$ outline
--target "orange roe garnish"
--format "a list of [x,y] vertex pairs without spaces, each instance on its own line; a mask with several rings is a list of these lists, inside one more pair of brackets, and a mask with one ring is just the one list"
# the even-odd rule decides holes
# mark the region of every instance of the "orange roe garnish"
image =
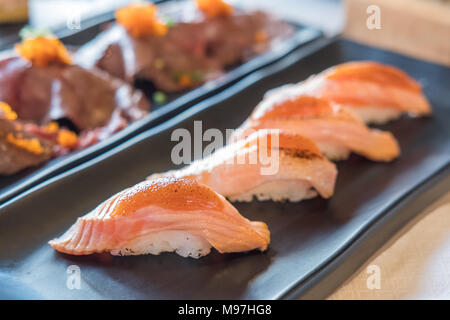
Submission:
[[178,82],[179,84],[184,87],[190,86],[192,84],[192,80],[191,76],[190,76],[186,74],[183,74],[179,77]]
[[78,139],[77,135],[73,132],[66,129],[61,129],[58,133],[57,141],[59,145],[69,148],[73,148],[77,147]]
[[20,44],[15,44],[15,50],[24,58],[32,62],[34,65],[42,67],[47,66],[51,62],[59,62],[67,64],[71,64],[71,59],[69,54],[65,47],[60,40],[53,36],[41,36],[34,38],[26,39]]
[[58,131],[59,127],[58,123],[53,121],[54,122],[51,122],[46,125],[41,127],[44,132],[49,133],[56,133]]
[[255,39],[256,43],[263,43],[267,42],[268,38],[268,36],[266,32],[262,30],[258,30],[255,35]]
[[208,18],[211,18],[223,16],[229,16],[231,15],[233,11],[233,7],[229,4],[225,2],[222,0],[196,0],[196,2],[198,9],[202,11]]
[[38,155],[43,153],[43,148],[39,140],[35,138],[30,139],[26,139],[21,137],[15,137],[12,133],[8,133],[6,139],[9,143],[15,146],[28,151],[29,152],[33,153]]
[[153,4],[139,3],[135,3],[128,6],[116,10],[116,19],[132,36],[136,38],[149,35],[163,36],[167,33],[168,29],[167,25],[158,20],[156,15],[157,7]]
[[0,102],[0,110],[3,115],[3,117],[7,119],[8,120],[13,120],[17,119],[17,115],[12,109],[10,105],[4,102]]
[[15,130],[20,131],[23,129],[23,125],[20,123],[16,122],[12,123],[14,124]]

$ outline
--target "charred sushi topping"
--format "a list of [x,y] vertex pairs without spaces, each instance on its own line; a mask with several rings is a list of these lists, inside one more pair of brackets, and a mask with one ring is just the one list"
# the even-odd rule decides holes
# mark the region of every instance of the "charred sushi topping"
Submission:
[[421,92],[421,88],[419,84],[402,71],[396,68],[378,63],[374,62],[351,62],[339,65],[326,72],[328,79],[341,81],[342,80],[348,80],[372,82],[382,85],[390,85],[414,92]]
[[130,5],[116,10],[116,19],[128,32],[132,36],[136,38],[153,35],[158,36],[164,36],[168,30],[168,26],[157,18],[157,8],[155,4],[138,3],[134,3]]
[[37,138],[27,139],[20,136],[15,137],[13,133],[8,133],[6,137],[6,141],[13,145],[17,147],[25,150],[29,152],[37,155],[41,154],[45,151],[44,150],[40,142]]
[[21,44],[16,44],[15,49],[20,56],[33,63],[32,64],[43,68],[53,62],[57,62],[65,64],[71,64],[71,58],[66,48],[58,38],[50,34],[33,33],[29,32],[27,33],[21,32],[24,37]]
[[280,101],[277,100],[270,104],[268,104],[262,108],[258,108],[252,115],[252,119],[257,120],[284,119],[300,118],[302,119],[322,116],[332,114],[333,110],[328,101],[326,100],[304,95],[303,95],[290,99],[284,100],[284,96],[280,96]]
[[[289,157],[308,160],[323,159],[324,157],[317,145],[310,138],[293,133],[284,131],[280,131],[278,135],[278,141],[276,142],[273,140],[275,136],[274,134],[275,130],[259,130],[248,143],[244,145],[245,148],[249,148],[256,144],[260,148],[267,148],[267,155],[270,156],[272,152],[280,152]],[[260,144],[264,142],[264,145]]]
[[222,0],[196,0],[196,2],[198,9],[202,11],[205,15],[205,16],[209,18],[222,17],[226,17],[232,15],[233,11],[233,7],[229,4]]
[[111,197],[85,216],[81,217],[61,236],[49,242],[50,246],[60,252],[77,255],[84,255],[105,252],[109,252],[114,255],[158,254],[162,252],[175,252],[184,257],[198,258],[209,253],[212,246],[221,253],[230,252],[242,252],[257,249],[264,251],[270,242],[270,231],[265,223],[247,220],[224,198],[205,185],[186,179],[157,178],[150,181],[142,182]]
[[161,178],[143,182],[121,193],[115,201],[115,205],[112,212],[108,212],[109,216],[114,216],[118,215],[123,216],[133,213],[142,208],[153,205],[157,205],[166,209],[173,210],[183,210],[188,211],[201,210],[222,209],[223,203],[217,194],[206,186],[199,184],[196,180],[165,178]]
[[279,149],[284,150],[290,149],[291,150],[305,151],[312,154],[315,154],[321,157],[321,152],[315,143],[310,139],[303,136],[292,133],[293,134],[287,134],[282,132],[280,136],[279,143]]
[[[269,150],[277,150],[284,151],[290,155],[301,158],[312,158],[314,154],[315,157],[322,158],[322,154],[320,150],[314,142],[308,138],[294,133],[289,133],[282,131],[278,132],[278,135],[275,135],[275,130],[260,130],[252,136],[254,137],[243,147],[248,148],[256,144],[260,148],[265,147]],[[278,136],[278,142],[273,140]],[[264,147],[261,143],[265,143]]]
[[352,120],[357,120],[353,115],[336,105],[331,104],[328,100],[320,98],[304,95],[300,95],[296,97],[288,99],[285,99],[283,95],[280,95],[280,101],[276,100],[265,105],[262,105],[255,110],[251,116],[251,120],[258,120],[262,121],[269,120],[288,120],[320,118],[324,118],[328,117]]
[[0,102],[0,116],[8,120],[15,120],[17,119],[17,115],[12,109],[10,105],[4,102]]
[[293,148],[286,148],[280,147],[279,150],[289,157],[301,159],[312,160],[317,159],[321,159],[324,157],[320,154],[315,153],[308,150],[299,149]]

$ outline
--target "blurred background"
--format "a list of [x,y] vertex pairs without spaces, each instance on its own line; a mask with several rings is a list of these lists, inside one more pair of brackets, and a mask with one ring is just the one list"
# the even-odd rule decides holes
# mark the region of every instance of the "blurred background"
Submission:
[[[322,29],[326,35],[331,36],[342,33],[347,37],[360,42],[387,49],[429,61],[450,66],[450,0],[276,0],[229,0],[229,2],[244,8],[252,9],[257,8],[265,9],[290,20]],[[0,46],[12,39],[12,35],[16,35],[22,26],[26,23],[34,27],[47,27],[55,29],[66,28],[70,29],[83,28],[83,23],[91,18],[99,15],[112,14],[113,10],[135,0],[0,0]]]

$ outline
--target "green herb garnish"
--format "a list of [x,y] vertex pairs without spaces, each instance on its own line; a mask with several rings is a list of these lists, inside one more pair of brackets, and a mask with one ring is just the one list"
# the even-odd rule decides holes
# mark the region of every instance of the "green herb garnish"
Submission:
[[169,16],[165,18],[165,24],[170,28],[176,26],[177,24],[176,20],[173,17]]
[[161,104],[165,103],[167,99],[166,95],[163,92],[157,91],[153,94],[153,99],[155,103],[160,104]]

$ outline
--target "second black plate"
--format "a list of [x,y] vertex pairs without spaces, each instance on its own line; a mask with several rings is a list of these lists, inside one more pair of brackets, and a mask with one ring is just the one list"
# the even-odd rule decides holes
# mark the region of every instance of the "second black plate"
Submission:
[[[16,195],[49,178],[63,172],[100,154],[136,135],[167,120],[194,105],[200,101],[217,93],[235,83],[249,74],[275,62],[296,49],[308,43],[321,37],[322,33],[318,30],[313,28],[295,25],[296,31],[293,36],[281,42],[268,51],[229,71],[218,79],[211,81],[193,90],[183,93],[170,95],[165,103],[159,106],[154,105],[151,112],[145,117],[131,124],[123,130],[109,138],[99,143],[80,151],[72,153],[66,156],[52,160],[39,167],[29,168],[15,175],[0,178],[0,204]],[[90,40],[102,30],[101,25],[110,20],[112,14],[106,14],[99,17],[95,17],[83,24],[86,28],[72,34],[64,36],[64,32],[56,32],[66,44],[80,45]]]

